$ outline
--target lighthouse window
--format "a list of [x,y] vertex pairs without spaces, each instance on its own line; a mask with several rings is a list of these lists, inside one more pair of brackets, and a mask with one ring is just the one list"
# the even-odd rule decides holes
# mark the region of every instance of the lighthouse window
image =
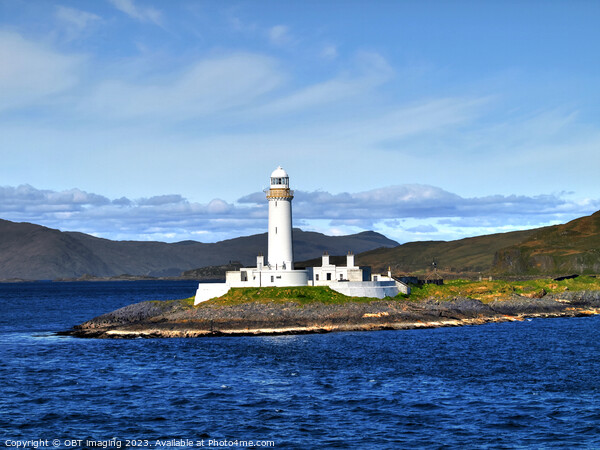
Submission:
[[332,274],[330,273],[328,273],[326,274],[327,280],[331,280],[332,278]]

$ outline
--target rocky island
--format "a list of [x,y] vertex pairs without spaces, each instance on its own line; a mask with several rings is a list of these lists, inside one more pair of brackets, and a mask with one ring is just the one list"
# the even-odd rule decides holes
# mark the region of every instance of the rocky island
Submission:
[[326,287],[254,288],[233,289],[222,297],[193,306],[193,299],[162,301],[149,301],[130,305],[95,318],[61,334],[87,338],[109,338],[198,337],[240,335],[270,335],[394,329],[409,329],[483,324],[493,322],[515,321],[536,317],[570,317],[600,314],[600,282],[593,276],[559,281],[550,280],[472,282],[459,280],[449,282],[443,286],[427,285],[413,288],[413,293],[410,297],[402,295],[384,300],[346,297]]

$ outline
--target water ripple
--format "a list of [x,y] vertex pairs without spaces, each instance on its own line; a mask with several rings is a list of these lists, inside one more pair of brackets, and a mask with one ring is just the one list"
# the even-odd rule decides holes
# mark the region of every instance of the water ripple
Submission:
[[[596,338],[600,318],[552,319],[461,328],[226,339],[86,340],[53,337],[48,330],[64,329],[80,321],[131,302],[131,297],[156,296],[161,284],[145,285],[118,284],[51,287],[45,286],[44,308],[37,308],[38,316],[22,314],[41,289],[28,283],[16,287],[0,286],[0,297],[5,311],[0,320],[0,387],[0,435],[20,440],[37,437],[108,440],[115,436],[119,439],[273,439],[278,448],[542,448],[600,448],[600,341]],[[185,291],[189,286],[166,285],[170,297],[178,289]]]

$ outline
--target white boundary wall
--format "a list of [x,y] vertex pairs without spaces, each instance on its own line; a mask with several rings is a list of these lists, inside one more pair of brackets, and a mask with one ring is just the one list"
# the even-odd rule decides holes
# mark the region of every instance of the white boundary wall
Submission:
[[[352,282],[344,281],[332,281],[327,284],[330,288],[338,292],[351,297],[368,297],[375,298],[394,297],[400,293],[410,294],[410,289],[406,284],[393,280],[389,281]],[[200,283],[196,292],[194,305],[226,294],[231,287],[258,287],[262,285],[256,279],[248,282],[220,283]],[[288,271],[286,276],[281,279],[274,278],[274,282],[270,282],[272,275],[277,276],[276,274],[286,274],[286,271],[265,271],[257,275],[265,277],[262,286],[303,286],[307,285],[305,271]]]
[[202,302],[224,295],[229,291],[230,287],[227,283],[199,283],[196,293],[195,297],[194,306]]
[[409,287],[401,283],[394,281],[372,281],[370,282],[333,282],[328,285],[330,288],[344,295],[352,297],[366,297],[377,298],[394,297],[401,293],[409,294]]

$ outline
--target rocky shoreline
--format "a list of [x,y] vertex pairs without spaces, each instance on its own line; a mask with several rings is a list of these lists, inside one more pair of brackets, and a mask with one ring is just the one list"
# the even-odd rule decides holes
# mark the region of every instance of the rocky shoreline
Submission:
[[251,302],[230,306],[214,305],[209,302],[194,308],[189,300],[157,301],[137,303],[100,316],[59,334],[85,338],[141,338],[190,337],[298,334],[343,331],[394,330],[483,324],[493,322],[520,321],[528,318],[567,317],[585,316],[600,314],[600,291],[582,291],[546,295],[542,298],[530,298],[515,295],[508,299],[483,303],[478,300],[461,297],[445,300],[432,299],[416,302],[409,300],[375,300],[371,302],[349,302],[338,304],[311,303],[303,305],[293,302],[280,303],[272,302]]

